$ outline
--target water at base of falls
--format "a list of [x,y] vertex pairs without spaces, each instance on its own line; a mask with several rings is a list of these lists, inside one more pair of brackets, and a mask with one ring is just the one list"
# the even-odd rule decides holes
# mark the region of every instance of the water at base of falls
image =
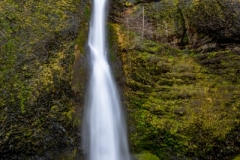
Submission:
[[105,30],[107,14],[108,0],[93,0],[93,8],[91,20],[90,25],[88,45],[90,50],[91,60],[91,75],[88,89],[88,93],[86,103],[86,107],[84,113],[83,126],[82,131],[83,137],[82,137],[84,153],[87,160],[130,160],[129,152],[126,129],[125,121],[120,104],[118,92],[115,83],[111,74],[111,70],[107,60],[106,53],[106,40],[105,36],[106,34]]

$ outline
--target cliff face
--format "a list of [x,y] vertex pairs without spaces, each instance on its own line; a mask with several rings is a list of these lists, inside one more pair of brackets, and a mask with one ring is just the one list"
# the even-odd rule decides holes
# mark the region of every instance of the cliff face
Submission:
[[115,6],[115,0],[112,4],[115,9],[112,14],[110,26],[111,30],[115,34],[118,44],[118,54],[121,58],[125,77],[125,86],[124,91],[125,103],[129,116],[129,125],[130,141],[133,152],[141,152],[147,150],[155,154],[162,159],[184,159],[188,157],[192,158],[209,159],[230,159],[239,152],[239,115],[240,81],[239,77],[240,71],[239,25],[240,9],[240,1],[230,1],[216,0],[210,2],[206,0],[200,1],[188,0],[190,1],[167,0],[161,1],[126,1],[122,2],[120,7]]
[[[130,0],[126,1],[112,0],[111,4],[108,27],[109,31],[109,58],[123,98],[124,106],[126,110],[129,127],[129,139],[132,153],[141,153],[147,151],[157,155],[145,154],[145,158],[151,155],[155,159],[159,158],[164,159],[230,159],[239,153],[240,135],[239,118],[240,108],[240,38],[240,1],[221,0],[160,0]],[[81,112],[84,102],[84,95],[87,77],[87,50],[86,43],[88,32],[88,25],[90,14],[90,1],[71,0],[25,1],[2,0],[0,4],[0,128],[0,157],[4,159],[74,159],[79,158],[80,152],[79,148],[80,142],[79,128],[81,123]]]
[[0,2],[0,99],[0,159],[26,159],[33,156],[33,159],[37,159],[44,155],[49,159],[53,157],[57,157],[58,151],[64,152],[65,149],[72,148],[75,144],[79,142],[78,130],[79,118],[74,116],[78,111],[80,101],[73,89],[72,84],[75,41],[80,23],[80,1],[76,0],[64,1],[65,0],[36,1],[20,1],[4,0]]

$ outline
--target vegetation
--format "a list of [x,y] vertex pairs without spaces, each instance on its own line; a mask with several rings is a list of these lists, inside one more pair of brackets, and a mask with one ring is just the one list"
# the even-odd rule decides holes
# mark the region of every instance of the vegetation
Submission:
[[136,156],[138,160],[158,160],[160,159],[156,156],[150,153],[147,152],[142,154],[136,155]]
[[[125,104],[129,114],[130,135],[130,139],[132,150],[138,153],[147,150],[155,154],[162,159],[185,159],[188,157],[197,157],[201,159],[231,159],[233,155],[238,153],[238,142],[237,133],[239,129],[239,91],[240,87],[239,74],[239,52],[236,46],[230,44],[227,49],[222,40],[228,41],[229,37],[222,35],[222,37],[216,32],[228,32],[227,26],[230,24],[235,34],[239,34],[234,27],[238,22],[233,22],[237,19],[234,19],[229,23],[221,22],[222,28],[214,28],[213,26],[219,24],[219,19],[223,17],[227,19],[226,11],[231,8],[238,7],[239,3],[231,5],[227,5],[225,9],[213,6],[226,5],[224,1],[215,1],[210,5],[205,1],[192,1],[187,4],[182,1],[164,1],[148,3],[140,3],[131,1],[130,4],[124,4],[126,8],[123,18],[123,24],[116,23],[112,23],[112,32],[116,34],[125,77],[125,86],[124,90]],[[146,26],[144,39],[141,38],[142,26]],[[142,12],[143,4],[145,9],[145,21],[142,21],[143,11]],[[234,35],[228,35],[232,41],[236,41]],[[205,19],[207,13],[212,19]],[[212,20],[212,27],[208,25]],[[215,8],[213,11],[209,8]]]
[[74,60],[74,40],[77,35],[79,23],[78,12],[80,1],[76,0],[64,1],[66,0],[34,1],[24,1],[3,0],[0,3],[0,68],[0,126],[0,157],[8,159],[15,156],[23,155],[22,158],[27,159],[23,156],[40,155],[47,154],[46,152],[62,149],[68,146],[73,146],[78,137],[76,132],[79,121],[74,116],[77,104],[74,99],[76,97],[71,87],[72,75],[73,72],[72,67]]
[[240,156],[236,156],[233,160],[239,160],[240,158]]
[[[240,107],[240,52],[239,45],[240,1],[212,0],[210,4],[209,0],[190,0],[186,1],[176,0],[147,1],[137,0],[112,0],[108,26],[109,50],[109,60],[123,96],[123,101],[128,115],[129,135],[131,150],[139,160],[176,159],[239,159]],[[24,0],[20,1],[12,0],[0,0],[0,129],[0,157],[4,159],[72,159],[81,158],[79,129],[87,78],[87,67],[86,44],[91,2],[78,0]]]
[[[213,53],[195,56],[186,55],[183,53],[166,48],[162,49],[162,45],[146,42],[153,47],[159,47],[159,50],[153,55],[148,46],[143,48],[140,52],[135,50],[128,52],[130,55],[125,64],[126,82],[127,88],[125,94],[128,106],[136,124],[135,132],[132,136],[132,141],[137,150],[150,150],[160,156],[167,151],[182,153],[199,157],[206,154],[216,147],[216,141],[223,141],[229,133],[234,129],[235,125],[239,124],[239,112],[237,112],[239,104],[239,79],[230,74],[236,75],[239,65],[235,66],[238,62],[239,56],[235,55],[230,52],[217,53],[214,57],[210,57]],[[234,57],[230,64],[223,61],[231,57]],[[235,67],[229,67],[219,67],[219,66],[230,65]],[[226,78],[220,76],[224,71]],[[204,55],[206,59],[199,61]],[[205,63],[211,61],[211,66]],[[231,71],[225,71],[227,68]],[[210,67],[214,67],[213,71]],[[220,74],[215,73],[220,72]]]

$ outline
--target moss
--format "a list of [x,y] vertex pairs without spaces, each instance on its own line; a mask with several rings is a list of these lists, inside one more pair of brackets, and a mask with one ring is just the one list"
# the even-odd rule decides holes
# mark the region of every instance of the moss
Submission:
[[[0,124],[2,128],[0,135],[2,140],[0,144],[0,153],[2,158],[9,159],[13,156],[24,159],[24,155],[40,155],[60,149],[74,145],[74,141],[79,137],[72,131],[77,129],[77,125],[73,124],[76,118],[74,113],[77,105],[74,93],[71,87],[71,82],[73,75],[72,67],[74,60],[74,50],[76,30],[79,20],[76,16],[78,12],[80,1],[77,0],[67,1],[62,0],[58,1],[51,0],[46,3],[42,1],[35,2],[31,1],[25,1],[17,2],[9,0],[0,1],[0,10],[2,14],[0,16],[0,54],[1,68],[0,77],[1,93],[0,102]],[[70,23],[70,17],[75,17],[76,22]]]
[[240,158],[239,154],[238,156],[237,156],[232,160],[239,160]]
[[[238,75],[239,64],[236,64],[240,56],[229,51],[223,52],[214,52],[196,55],[194,54],[187,54],[183,51],[176,49],[164,44],[154,42],[150,40],[143,40],[141,44],[137,45],[131,49],[121,47],[121,55],[124,71],[126,78],[126,86],[124,93],[126,99],[125,104],[127,105],[131,119],[130,128],[134,128],[130,135],[132,150],[136,152],[140,152],[147,149],[161,158],[163,158],[171,156],[180,159],[190,155],[201,158],[211,153],[213,149],[218,147],[222,142],[226,140],[226,137],[232,133],[239,122],[238,117],[240,112],[236,112],[236,107],[240,101],[235,97],[239,97],[239,79],[233,75]],[[126,37],[126,32],[119,27],[118,36]],[[118,39],[119,46],[124,46],[122,40]]]
[[[239,14],[234,10],[239,8],[239,2],[236,1],[230,4],[226,1],[220,1],[214,0],[210,5],[207,0],[201,1],[189,1],[188,3],[180,2],[180,7],[182,10],[183,14],[186,24],[187,33],[190,39],[190,44],[193,44],[195,47],[201,45],[200,39],[206,42],[206,38],[210,39],[210,41],[221,41],[225,38],[225,41],[234,41],[239,39],[235,36],[240,34],[236,29],[236,25],[238,24],[238,20],[234,17]],[[233,31],[229,34],[227,34],[229,31],[229,27]]]
[[136,158],[139,160],[159,160],[159,158],[157,156],[147,152],[145,153],[136,155]]
[[[110,30],[110,33],[114,33],[111,35],[116,35],[113,38],[114,41],[116,39],[119,43],[118,44],[121,49],[126,49],[128,48],[128,44],[130,44],[126,41],[127,37],[126,35],[126,31],[121,25],[114,23],[110,23],[109,26]],[[111,39],[110,41],[110,45],[113,41]]]
[[[169,42],[175,45],[182,43],[182,38],[185,33],[184,21],[179,11],[178,4],[178,0],[163,0],[161,1],[151,1],[147,3],[141,2],[136,2],[136,5],[133,6],[129,8],[126,12],[127,13],[125,18],[130,19],[128,20],[132,23],[130,24],[125,22],[125,25],[128,30],[133,31],[138,31],[133,34],[135,38],[129,39],[137,41],[134,43],[141,43],[142,28],[141,28],[143,24],[142,19],[143,7],[144,5],[144,17],[145,21],[144,24],[145,28],[144,33],[144,38],[147,39],[154,39],[157,41],[165,42]],[[131,10],[131,12],[127,12]]]
[[[142,28],[143,24],[142,19],[143,7],[144,5],[144,20],[145,18],[144,27],[145,25],[144,34],[144,38],[166,43],[183,48],[198,48],[211,42],[219,42],[223,43],[228,42],[238,42],[240,33],[238,30],[239,20],[239,12],[237,12],[239,9],[239,1],[234,1],[230,3],[228,1],[220,0],[213,0],[210,6],[208,0],[197,1],[193,0],[188,1],[170,0],[162,0],[160,1],[150,1],[146,2],[140,1],[137,2],[133,1],[127,1],[132,2],[133,6],[128,6],[125,13],[124,18],[131,22],[131,25],[125,20],[124,24],[127,29],[131,31],[135,31],[135,35],[142,35],[143,31]],[[210,50],[214,50],[220,46],[208,46]]]
[[81,26],[80,26],[78,35],[77,39],[77,43],[81,54],[84,54],[85,52],[85,48],[87,40],[88,34],[88,25],[90,17],[91,12],[89,4],[86,3],[82,5],[82,9],[81,16],[82,17],[81,22]]

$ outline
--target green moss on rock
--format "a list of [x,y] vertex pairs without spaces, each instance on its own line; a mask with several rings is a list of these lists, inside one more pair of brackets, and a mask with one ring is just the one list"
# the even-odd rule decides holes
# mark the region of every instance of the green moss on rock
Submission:
[[[5,0],[0,2],[0,10],[2,14],[0,16],[0,59],[1,63],[0,82],[1,87],[0,92],[0,124],[1,128],[0,135],[0,158],[10,159],[16,157],[19,159],[25,159],[33,155],[44,156],[50,155],[53,156],[55,151],[63,150],[69,147],[74,147],[79,138],[77,132],[79,123],[75,123],[77,118],[75,114],[79,102],[76,102],[77,97],[75,93],[72,89],[71,83],[73,75],[74,49],[79,24],[79,20],[78,16],[80,4],[80,0],[72,0],[68,1],[62,0],[51,0],[46,2],[41,0],[37,2],[31,1],[19,1]],[[75,17],[75,21],[70,20]]]
[[136,158],[139,160],[158,160],[160,159],[156,156],[148,152],[144,153],[141,154],[137,155],[136,154]]
[[[158,43],[148,40],[144,40],[133,48],[124,47],[125,42],[120,40],[127,35],[124,28],[118,27],[116,31],[119,37],[118,41],[120,48],[124,72],[126,79],[126,87],[124,91],[125,101],[130,117],[130,140],[133,151],[138,152],[148,150],[155,154],[161,158],[174,158],[182,159],[189,156],[194,157],[205,158],[224,143],[229,140],[228,137],[233,133],[239,123],[239,92],[240,82],[238,77],[239,67],[239,55],[230,51],[223,51],[204,53],[198,55],[176,49],[164,44]],[[227,145],[220,152],[219,156],[228,152]],[[238,147],[234,144],[232,151],[236,151]]]

